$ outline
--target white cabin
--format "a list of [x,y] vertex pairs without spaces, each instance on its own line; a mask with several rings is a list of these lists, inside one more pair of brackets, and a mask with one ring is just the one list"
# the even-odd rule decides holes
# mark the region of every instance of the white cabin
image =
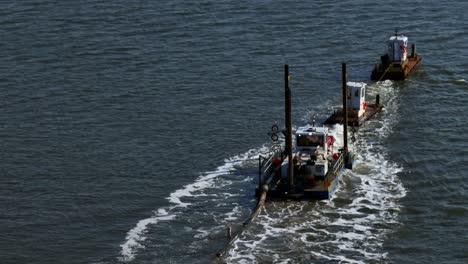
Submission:
[[403,62],[407,60],[407,53],[408,39],[406,36],[402,35],[395,35],[390,37],[387,43],[387,53],[390,60],[390,61],[395,62]]
[[319,148],[326,153],[328,149],[327,143],[328,129],[327,127],[317,127],[308,125],[303,127],[299,127],[295,133],[296,139],[296,151],[314,151]]
[[347,82],[348,90],[347,103],[348,115],[352,117],[360,117],[364,114],[367,107],[367,104],[365,100],[366,88],[367,84],[362,82]]
[[301,175],[309,179],[312,177],[319,177],[324,178],[328,171],[329,156],[328,153],[333,147],[334,140],[331,140],[328,135],[328,127],[317,127],[308,125],[303,127],[299,127],[295,134],[295,158],[297,162],[301,162],[305,164],[306,168]]

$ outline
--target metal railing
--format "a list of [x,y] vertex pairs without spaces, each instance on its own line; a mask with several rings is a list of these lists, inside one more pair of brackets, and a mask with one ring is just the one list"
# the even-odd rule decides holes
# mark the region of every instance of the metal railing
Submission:
[[339,170],[343,167],[344,161],[344,153],[341,153],[341,154],[338,158],[334,163],[332,167],[332,170],[335,175],[337,174]]
[[277,166],[278,165],[274,163],[275,159],[280,158],[281,162],[283,161],[283,155],[281,151],[276,151],[273,153],[268,157],[259,156],[259,169],[258,173],[259,181],[259,189],[263,185],[264,181],[269,179],[267,177],[271,176],[274,172]]
[[[332,166],[331,171],[334,176],[338,175],[339,171],[344,165],[344,156],[342,152],[341,154],[338,158],[332,162]],[[327,173],[327,175],[325,178],[325,179],[324,183],[326,187],[329,185],[330,181],[329,173]]]

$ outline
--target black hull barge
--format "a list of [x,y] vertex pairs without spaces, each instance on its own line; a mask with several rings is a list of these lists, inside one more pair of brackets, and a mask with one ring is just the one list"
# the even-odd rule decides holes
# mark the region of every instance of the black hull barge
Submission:
[[422,59],[423,58],[416,53],[416,45],[412,43],[411,55],[408,56],[407,52],[408,38],[403,35],[398,35],[396,32],[395,36],[390,37],[387,43],[387,47],[388,49],[385,55],[381,56],[381,60],[379,64],[376,64],[371,74],[371,79],[377,81],[389,79],[390,80],[402,80],[406,79],[411,72],[415,69]]

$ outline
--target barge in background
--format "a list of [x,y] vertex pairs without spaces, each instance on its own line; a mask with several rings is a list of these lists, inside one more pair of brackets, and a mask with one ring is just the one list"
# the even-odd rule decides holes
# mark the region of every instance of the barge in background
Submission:
[[375,65],[374,69],[371,75],[371,79],[377,81],[389,79],[392,80],[404,80],[422,59],[423,58],[416,53],[416,45],[412,44],[411,56],[408,56],[407,51],[408,41],[408,37],[402,35],[398,35],[398,32],[396,31],[394,36],[391,36],[387,42],[387,53],[381,57],[381,62]]

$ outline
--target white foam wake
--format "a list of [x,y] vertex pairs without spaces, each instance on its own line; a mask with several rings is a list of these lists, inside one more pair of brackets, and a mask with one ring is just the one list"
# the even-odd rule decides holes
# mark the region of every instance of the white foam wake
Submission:
[[[360,163],[356,167],[357,172],[347,173],[345,181],[360,182],[351,188],[343,180],[337,192],[337,200],[350,199],[346,204],[334,200],[315,203],[311,209],[311,204],[305,203],[295,203],[291,204],[275,203],[268,204],[265,212],[258,217],[258,227],[249,234],[243,235],[229,252],[228,263],[252,263],[289,261],[293,263],[298,261],[297,256],[308,256],[312,261],[318,259],[349,263],[365,263],[370,260],[377,261],[382,261],[387,254],[379,250],[387,233],[393,225],[397,224],[397,218],[399,210],[398,200],[406,195],[406,191],[396,175],[403,169],[386,159],[381,154],[366,152],[358,158]],[[276,253],[262,259],[257,256],[266,256],[272,252]],[[343,196],[349,196],[352,191],[351,197],[347,199]]]
[[[187,208],[193,204],[183,201],[185,197],[204,196],[203,191],[209,188],[218,188],[222,187],[215,180],[222,175],[226,175],[236,170],[236,167],[254,159],[258,159],[258,156],[268,152],[270,149],[265,146],[259,148],[250,150],[242,154],[226,159],[224,164],[218,167],[213,171],[206,172],[198,177],[196,181],[172,192],[166,199],[172,204],[162,208],[157,209],[153,215],[138,222],[135,227],[128,231],[124,243],[120,245],[121,247],[121,255],[119,258],[120,261],[128,262],[134,260],[137,254],[138,250],[144,248],[143,242],[147,239],[146,234],[149,226],[154,225],[162,221],[169,221],[175,219],[181,211],[176,209]],[[233,219],[234,212],[229,215],[229,219]]]
[[157,223],[161,221],[168,221],[173,219],[177,216],[173,214],[171,215],[168,213],[167,208],[161,208],[157,210],[154,216],[144,219],[140,220],[134,228],[130,230],[127,234],[125,243],[121,245],[121,254],[120,261],[130,261],[134,259],[137,250],[141,248],[145,248],[140,244],[147,238],[144,235],[149,225]]

